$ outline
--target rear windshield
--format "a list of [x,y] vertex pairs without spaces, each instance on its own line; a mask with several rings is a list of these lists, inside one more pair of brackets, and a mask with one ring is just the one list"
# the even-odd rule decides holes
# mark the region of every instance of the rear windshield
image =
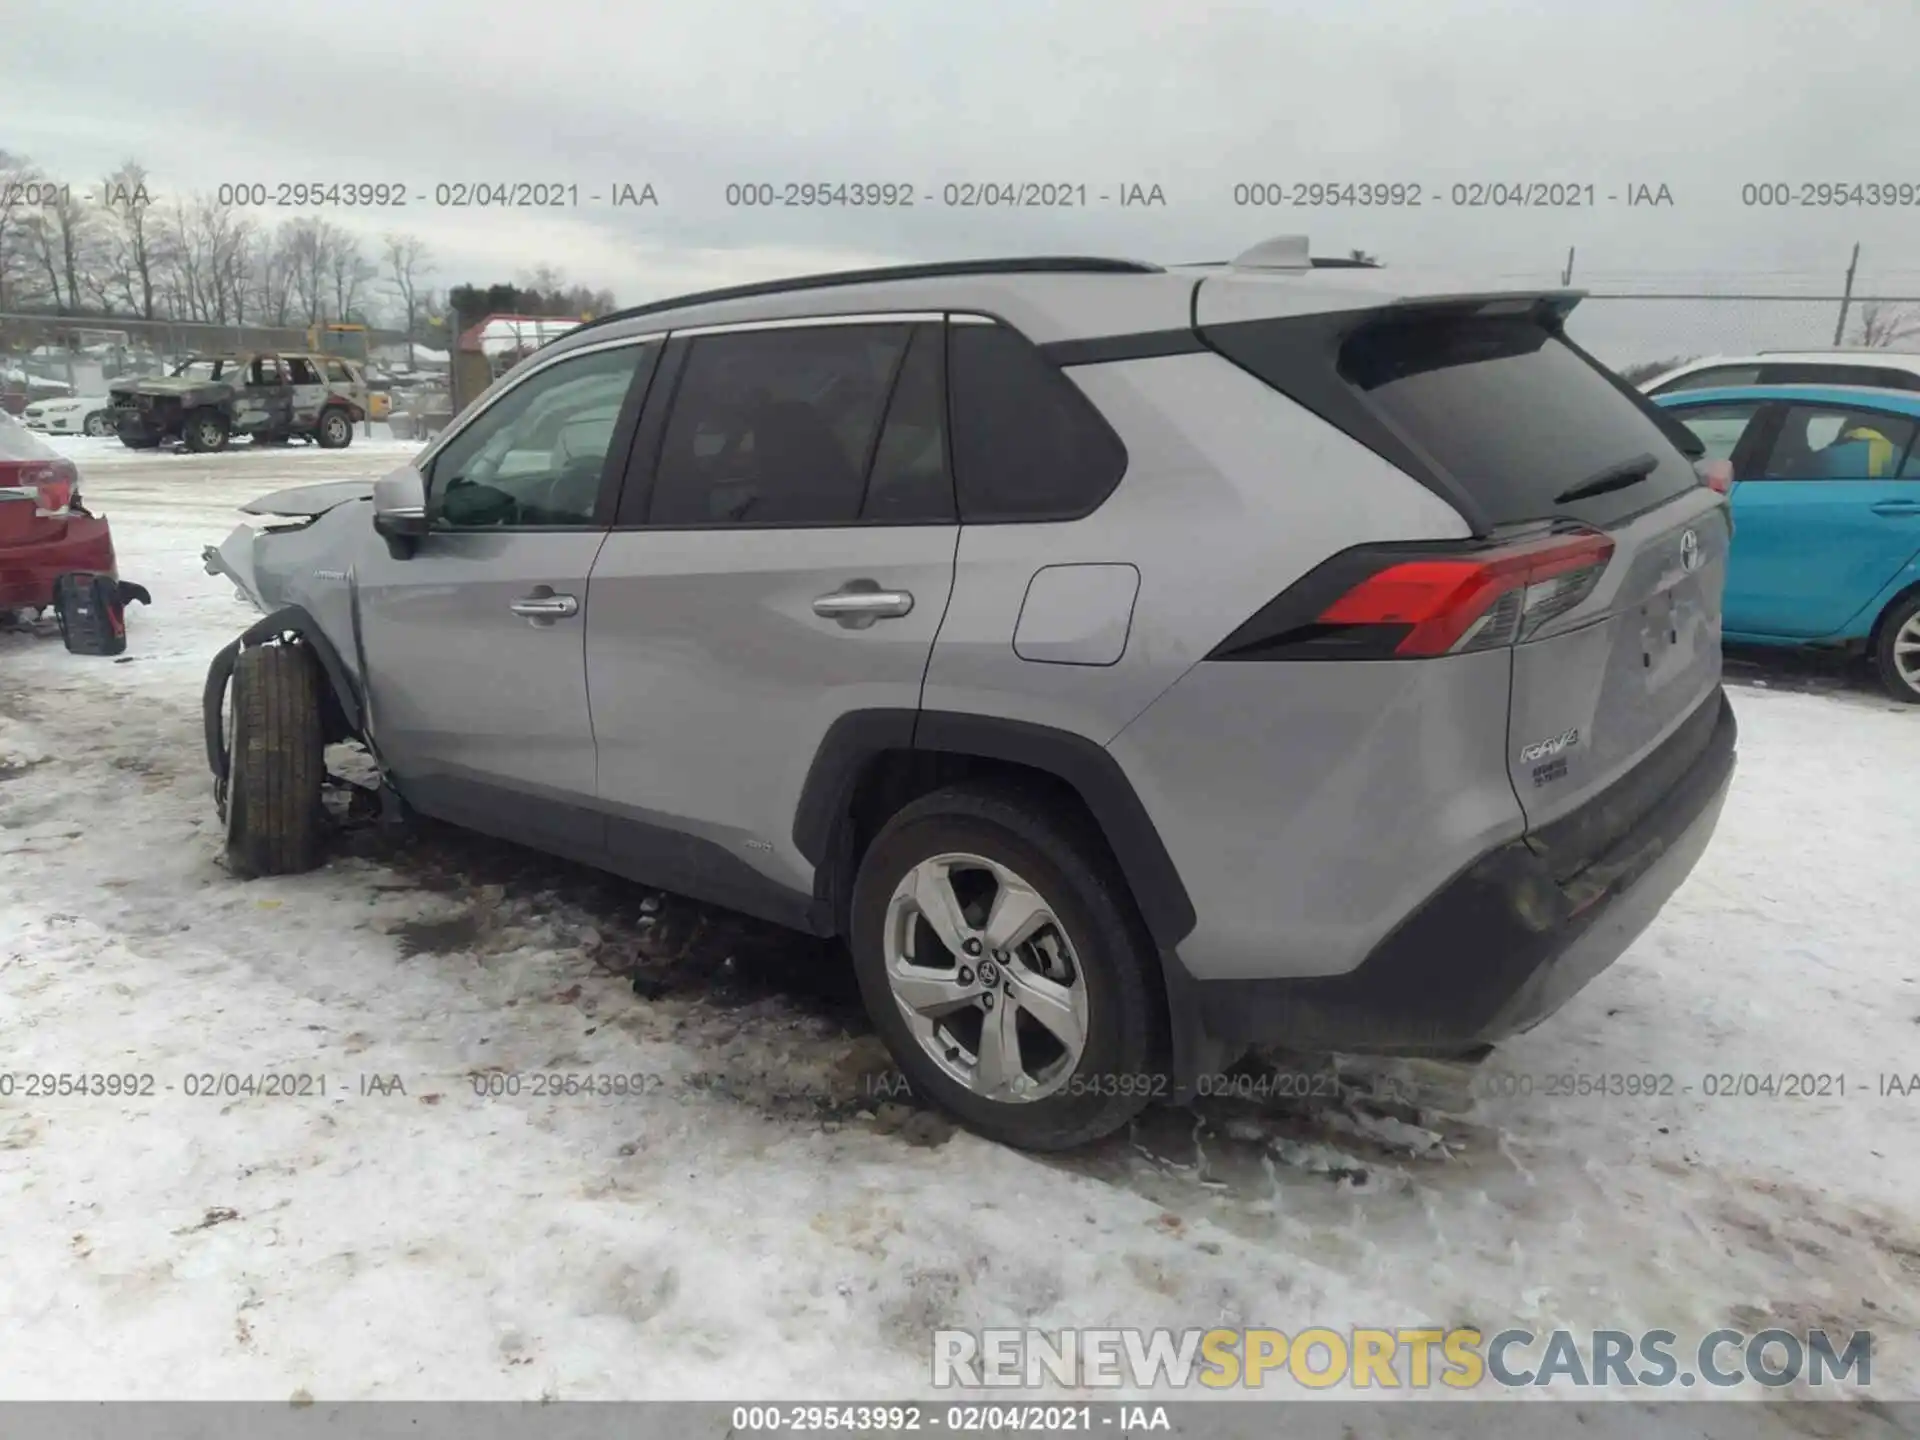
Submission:
[[[1525,317],[1454,316],[1374,322],[1352,333],[1339,350],[1340,376],[1363,393],[1369,407],[1434,460],[1484,511],[1492,526],[1562,516],[1604,527],[1687,492],[1699,483],[1691,464],[1649,417],[1602,372],[1535,320]],[[1653,457],[1652,471],[1637,483],[1584,499],[1559,502],[1554,498],[1641,457]]]

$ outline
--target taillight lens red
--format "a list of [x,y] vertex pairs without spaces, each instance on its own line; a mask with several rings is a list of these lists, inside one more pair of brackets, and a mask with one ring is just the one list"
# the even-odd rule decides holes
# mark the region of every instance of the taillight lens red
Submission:
[[1733,485],[1734,477],[1732,462],[1726,459],[1703,460],[1695,461],[1695,469],[1702,483],[1719,494],[1726,495],[1730,493]]
[[1405,629],[1389,652],[1396,657],[1431,656],[1500,647],[1525,638],[1547,620],[1573,608],[1590,595],[1611,558],[1615,543],[1605,535],[1589,533],[1526,542],[1466,555],[1412,559],[1388,565],[1353,586],[1319,614],[1320,626]]
[[34,490],[38,496],[37,509],[46,512],[61,512],[69,508],[78,477],[77,469],[71,461],[64,459],[21,462],[14,466],[12,475],[4,474],[6,467],[0,467],[0,484]]

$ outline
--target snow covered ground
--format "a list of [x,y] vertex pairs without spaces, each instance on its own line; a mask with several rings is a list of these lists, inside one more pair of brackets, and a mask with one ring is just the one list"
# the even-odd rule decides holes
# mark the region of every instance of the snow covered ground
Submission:
[[[69,656],[51,633],[0,632],[0,1072],[153,1075],[148,1096],[0,1097],[0,1398],[868,1397],[927,1393],[933,1327],[1440,1325],[1670,1329],[1688,1340],[1720,1327],[1875,1330],[1874,1393],[1920,1396],[1920,1097],[1879,1094],[1881,1074],[1920,1072],[1920,960],[1910,917],[1920,830],[1920,720],[1859,685],[1776,667],[1735,669],[1743,765],[1716,842],[1692,880],[1635,949],[1547,1025],[1500,1050],[1485,1076],[1532,1077],[1533,1093],[1475,1099],[1431,1069],[1350,1066],[1356,1088],[1339,1102],[1152,1112],[1133,1133],[1069,1158],[1027,1158],[881,1101],[887,1061],[865,1030],[845,967],[824,948],[495,844],[436,829],[402,842],[360,831],[321,872],[242,884],[223,872],[198,717],[205,663],[252,615],[197,559],[248,499],[290,483],[379,473],[411,446],[356,440],[353,449],[164,457],[71,440],[90,504],[111,516],[125,574],[152,589],[121,661]],[[1707,1074],[1843,1073],[1844,1098],[1707,1097]],[[511,1071],[629,1076],[630,1096],[495,1094]],[[232,1073],[324,1076],[326,1094],[205,1098],[192,1077]],[[1673,1074],[1665,1098],[1547,1096],[1549,1076]],[[1359,1094],[1380,1073],[1423,1088],[1425,1111]]]

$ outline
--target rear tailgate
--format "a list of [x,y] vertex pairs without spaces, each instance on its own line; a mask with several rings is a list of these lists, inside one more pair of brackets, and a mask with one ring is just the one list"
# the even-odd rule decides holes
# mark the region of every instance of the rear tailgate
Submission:
[[1612,545],[1601,570],[1528,587],[1526,618],[1514,631],[1506,754],[1509,774],[1531,831],[1595,798],[1644,761],[1715,693],[1720,679],[1720,606],[1730,534],[1725,499],[1701,483],[1663,416],[1565,339],[1559,324],[1576,297],[1560,295],[1406,301],[1264,320],[1207,323],[1206,282],[1195,312],[1201,334],[1216,349],[1393,461],[1456,505],[1476,534],[1489,542],[1581,534]]

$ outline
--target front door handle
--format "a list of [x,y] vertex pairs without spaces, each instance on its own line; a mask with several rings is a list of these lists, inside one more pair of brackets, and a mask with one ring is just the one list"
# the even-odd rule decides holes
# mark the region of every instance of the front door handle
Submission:
[[903,617],[912,611],[914,600],[910,592],[895,590],[884,590],[873,580],[857,580],[849,582],[837,591],[817,597],[811,604],[815,614],[834,619],[847,628],[865,628],[878,619]]
[[1870,506],[1871,513],[1883,516],[1901,516],[1920,515],[1920,500],[1904,499],[1895,499],[1875,503]]
[[554,593],[549,587],[540,586],[531,594],[511,603],[509,607],[511,612],[536,624],[549,623],[559,618],[569,617],[578,613],[579,605],[577,598],[572,595]]

